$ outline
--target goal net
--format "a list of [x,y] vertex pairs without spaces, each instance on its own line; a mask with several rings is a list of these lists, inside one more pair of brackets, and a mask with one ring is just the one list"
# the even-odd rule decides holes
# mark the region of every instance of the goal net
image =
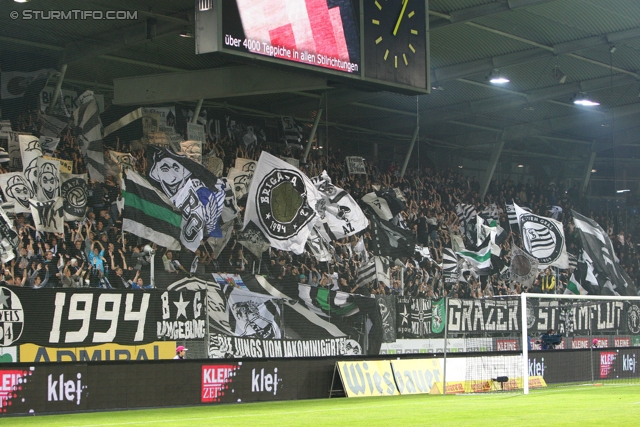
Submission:
[[527,393],[533,388],[557,386],[567,384],[599,384],[640,383],[640,370],[636,363],[640,360],[640,297],[584,296],[524,293],[518,297],[494,298],[477,301],[447,300],[447,317],[443,352],[441,384],[434,385],[436,392],[454,393],[516,391]]
[[[542,377],[548,386],[572,383],[601,384],[630,383],[640,383],[640,373],[637,367],[640,326],[640,297],[575,295],[531,294],[521,294],[522,306],[522,341],[531,343],[523,347],[522,368],[522,375]],[[525,381],[523,388],[525,394],[529,392],[529,384]]]

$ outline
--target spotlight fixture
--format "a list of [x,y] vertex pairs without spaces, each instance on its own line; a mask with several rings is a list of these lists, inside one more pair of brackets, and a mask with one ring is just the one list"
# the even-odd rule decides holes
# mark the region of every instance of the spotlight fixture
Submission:
[[14,2],[19,3],[26,3],[30,1],[31,0],[14,0]]
[[591,107],[589,106],[598,106],[601,104],[588,98],[586,93],[580,93],[575,96],[573,103],[576,105]]
[[188,38],[193,38],[194,36],[193,32],[189,29],[185,29],[179,33],[180,38],[181,37]]
[[622,190],[617,190],[617,192],[618,194],[623,193],[629,192],[632,190],[628,189],[620,189]]
[[499,71],[500,70],[492,70],[488,76],[487,77],[490,83],[495,84],[505,84],[510,82],[510,80],[502,75]]
[[525,166],[522,164],[518,164],[517,166],[518,168],[522,168]]
[[433,85],[431,89],[435,91],[444,91],[444,87],[440,85]]
[[458,165],[458,168],[461,169],[464,167],[462,165]]
[[553,69],[552,75],[560,84],[564,84],[565,83],[567,79],[567,75],[561,71],[561,69],[557,66]]
[[598,171],[596,169],[592,169],[591,172],[591,173],[595,173]]

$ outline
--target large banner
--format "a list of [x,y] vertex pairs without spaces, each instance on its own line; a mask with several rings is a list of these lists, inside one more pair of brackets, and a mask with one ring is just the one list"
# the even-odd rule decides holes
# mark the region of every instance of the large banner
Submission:
[[155,292],[96,291],[85,289],[38,289],[0,287],[0,304],[3,314],[0,320],[0,327],[3,332],[0,337],[0,347],[29,343],[47,347],[79,347],[111,343],[130,345],[145,344],[156,340],[156,328],[155,321],[161,311],[159,293]]
[[389,360],[366,360],[368,361],[338,362],[337,365],[344,388],[347,397],[390,396],[399,394]]

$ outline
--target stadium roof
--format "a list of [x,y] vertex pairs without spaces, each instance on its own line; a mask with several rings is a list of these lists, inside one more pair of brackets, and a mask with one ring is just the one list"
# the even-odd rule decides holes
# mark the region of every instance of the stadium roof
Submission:
[[[228,96],[205,100],[205,104],[263,116],[291,115],[310,125],[322,106],[334,140],[344,138],[364,144],[377,142],[394,146],[393,152],[400,160],[407,151],[419,115],[421,146],[434,154],[433,159],[448,159],[449,165],[462,165],[480,175],[495,161],[496,172],[516,171],[520,163],[531,173],[542,170],[584,182],[586,176],[595,185],[593,194],[612,195],[621,188],[637,189],[640,180],[638,123],[640,118],[640,2],[633,0],[429,0],[432,94],[415,97],[387,92],[367,92],[329,81],[329,89],[313,88],[275,93]],[[225,68],[238,65],[214,55],[195,55],[195,39],[178,35],[194,32],[194,0],[46,0],[33,0],[27,3],[2,2],[0,17],[0,49],[1,53],[46,55],[68,66],[63,85],[110,93],[116,78],[174,72]],[[138,11],[138,20],[34,20],[12,19],[10,11],[32,10],[119,10]],[[492,85],[486,77],[495,69],[511,81],[503,86]],[[585,108],[572,102],[582,92],[601,105]]]

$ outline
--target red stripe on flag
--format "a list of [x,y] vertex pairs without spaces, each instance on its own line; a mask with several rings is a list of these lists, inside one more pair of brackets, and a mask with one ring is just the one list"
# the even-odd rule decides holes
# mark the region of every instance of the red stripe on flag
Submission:
[[292,50],[296,50],[296,42],[291,24],[287,24],[269,31],[270,41],[271,39],[271,45],[275,47],[282,46]]
[[307,11],[316,48],[317,53],[326,55],[334,58],[338,58],[338,50],[331,21],[326,0],[305,0]]

